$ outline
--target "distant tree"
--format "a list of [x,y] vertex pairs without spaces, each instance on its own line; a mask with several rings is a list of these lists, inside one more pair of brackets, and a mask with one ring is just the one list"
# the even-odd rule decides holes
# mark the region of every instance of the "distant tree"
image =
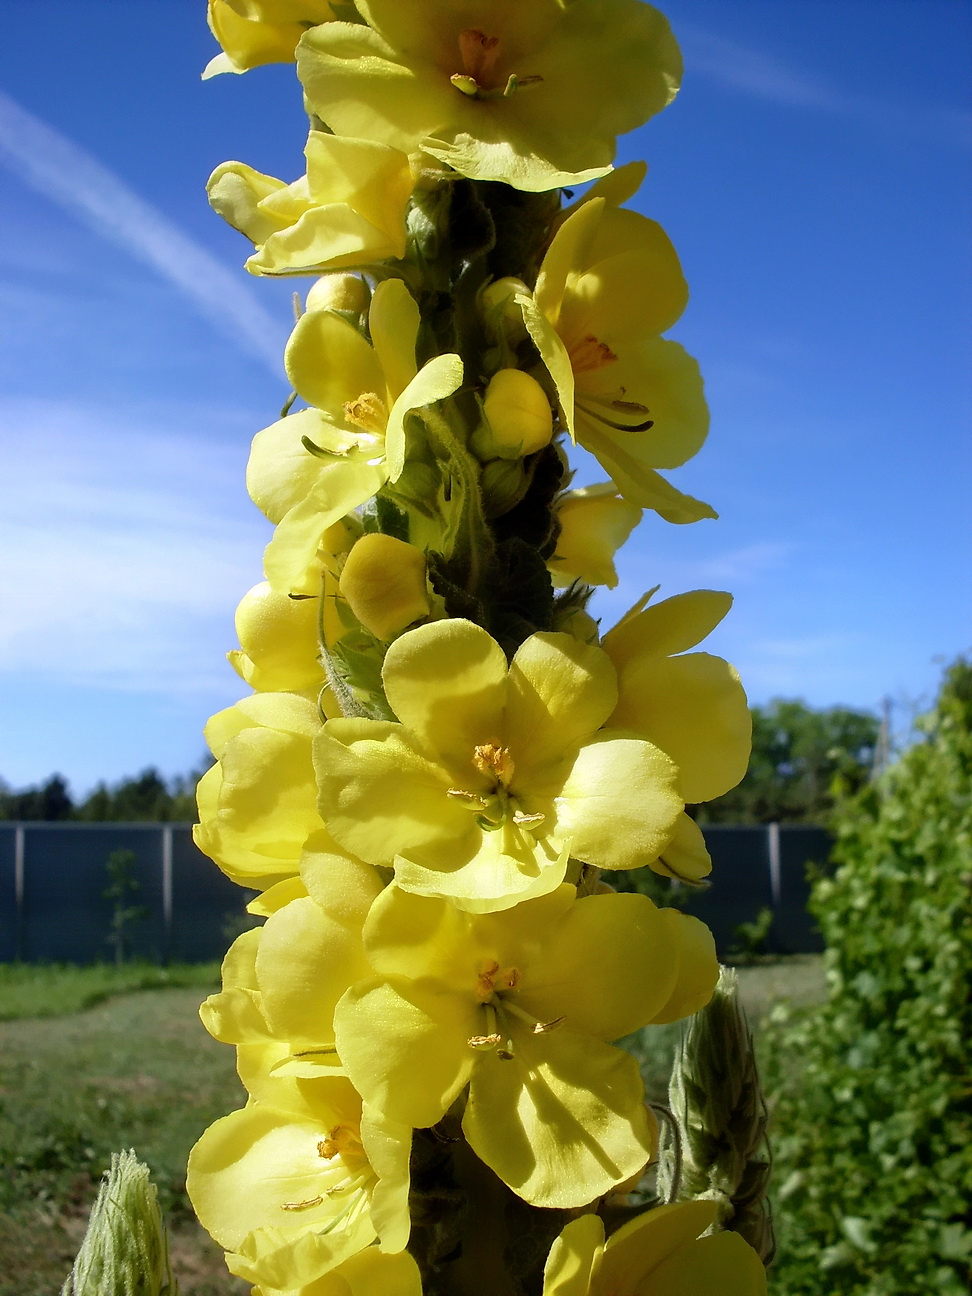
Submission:
[[753,707],[753,753],[745,780],[721,798],[698,808],[699,823],[740,823],[793,822],[826,824],[833,810],[837,786],[845,796],[859,789],[870,778],[881,722],[871,713],[840,707],[813,709],[800,700],[775,699],[764,707]]
[[172,798],[165,780],[156,768],[148,767],[135,777],[122,780],[112,788],[107,809],[107,821],[168,821],[171,817]]
[[110,820],[111,800],[111,794],[106,784],[102,781],[98,783],[94,789],[78,808],[75,817],[80,820],[90,822],[105,822]]
[[122,849],[111,852],[106,861],[106,871],[110,884],[101,892],[104,898],[112,901],[112,912],[108,942],[113,948],[115,965],[121,967],[127,958],[132,925],[148,916],[149,910],[146,906],[131,903],[132,898],[140,889],[140,884],[133,875],[137,861],[134,851]]
[[0,820],[46,821],[71,819],[86,822],[189,822],[196,818],[195,788],[199,780],[213,762],[209,757],[198,769],[168,781],[153,767],[148,767],[137,776],[123,779],[111,786],[102,780],[77,807],[70,796],[65,779],[56,774],[40,785],[15,792],[0,778]]
[[59,821],[71,818],[74,811],[74,804],[68,790],[67,782],[60,774],[54,774],[42,785],[28,788],[18,792],[11,791],[4,785],[0,790],[0,818],[7,820],[30,821]]

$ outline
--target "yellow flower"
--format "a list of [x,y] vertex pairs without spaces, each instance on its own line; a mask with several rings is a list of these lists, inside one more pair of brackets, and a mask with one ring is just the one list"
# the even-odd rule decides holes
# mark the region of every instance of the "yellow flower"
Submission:
[[186,1188],[201,1224],[228,1251],[227,1266],[233,1274],[272,1289],[294,1289],[313,1282],[380,1236],[382,1247],[393,1252],[403,1250],[409,1235],[408,1195],[411,1130],[363,1109],[360,1098],[346,1078],[337,1077],[311,1081],[291,1081],[277,1090],[272,1102],[255,1101],[209,1126],[190,1154]]
[[430,608],[427,584],[425,554],[419,549],[390,535],[371,533],[362,536],[351,550],[340,576],[340,591],[358,620],[380,640],[390,640],[406,628],[429,614]]
[[668,521],[683,523],[716,516],[710,506],[677,491],[655,469],[680,466],[700,449],[708,431],[708,413],[698,366],[679,344],[659,337],[681,316],[688,292],[675,251],[661,226],[636,212],[609,207],[603,197],[584,202],[560,227],[543,261],[534,295],[518,297],[527,327],[557,388],[563,422],[572,437],[597,457],[627,501],[657,511]]
[[316,591],[320,584],[318,550],[327,531],[377,492],[388,481],[396,482],[404,467],[407,448],[405,422],[409,412],[451,396],[462,382],[462,362],[456,354],[439,355],[419,370],[414,356],[420,320],[418,307],[401,280],[385,280],[376,287],[369,312],[371,344],[349,323],[331,310],[311,311],[302,316],[292,333],[284,360],[295,391],[312,407],[284,418],[255,436],[246,475],[251,498],[277,527],[265,554],[265,573],[272,587],[282,593]]
[[631,868],[655,859],[672,836],[682,804],[673,790],[677,771],[651,743],[601,726],[616,704],[615,671],[604,652],[561,633],[535,634],[525,641],[508,667],[502,648],[481,627],[460,618],[433,622],[404,633],[387,651],[382,675],[388,702],[401,723],[352,718],[328,720],[315,748],[321,812],[338,844],[374,865],[394,866],[400,886],[420,894],[453,896],[464,908],[489,912],[553,890],[564,878],[569,855],[601,868]]
[[193,832],[195,843],[240,885],[262,889],[297,872],[300,854],[309,835],[322,827],[318,811],[310,742],[322,725],[316,703],[291,693],[258,693],[211,717],[204,734],[217,762],[197,784],[197,802],[200,819]]
[[577,579],[589,584],[616,587],[618,580],[613,557],[641,520],[641,507],[619,496],[613,482],[585,487],[567,492],[557,503],[556,507],[560,530],[554,555],[548,561],[554,584],[565,587]]
[[721,1232],[705,1237],[700,1236],[716,1219],[715,1202],[693,1201],[657,1207],[624,1224],[605,1241],[603,1222],[591,1213],[569,1222],[554,1243],[545,1264],[543,1296],[766,1296],[766,1274],[757,1254],[737,1233]]
[[372,972],[362,946],[362,925],[383,884],[372,868],[338,850],[324,831],[310,837],[300,861],[304,891],[271,913],[264,925],[237,938],[223,962],[221,991],[209,997],[199,1009],[203,1024],[215,1039],[240,1046],[240,1074],[252,1094],[274,1097],[263,1071],[272,1071],[274,1077],[316,1078],[341,1068],[335,1049],[333,1017],[336,1003],[351,984]]
[[407,155],[377,143],[310,131],[305,148],[307,173],[289,186],[236,160],[222,164],[213,172],[206,186],[210,202],[219,215],[253,242],[257,250],[244,265],[254,275],[300,274],[367,265],[405,255],[405,211],[414,184]]
[[387,1253],[372,1245],[359,1252],[316,1281],[285,1293],[260,1286],[252,1288],[252,1296],[422,1296],[421,1275],[417,1264],[408,1252]]
[[209,0],[208,13],[209,26],[224,52],[211,60],[203,74],[204,79],[226,72],[240,73],[257,66],[294,60],[297,42],[308,28],[333,19],[333,12],[329,0]]
[[581,1206],[636,1173],[652,1154],[654,1136],[635,1059],[608,1043],[643,1026],[679,998],[692,1000],[700,980],[717,976],[715,954],[682,939],[674,924],[643,895],[615,893],[576,899],[572,885],[496,914],[475,915],[460,910],[448,900],[410,895],[393,884],[375,901],[364,927],[365,948],[377,975],[350,988],[335,1010],[336,1040],[348,1075],[366,1101],[394,1120],[417,1127],[434,1125],[468,1084],[463,1130],[474,1152],[519,1195],[534,1205],[563,1208]]
[[247,592],[237,609],[235,623],[241,648],[227,653],[228,660],[244,681],[257,691],[300,692],[311,689],[316,694],[324,684],[324,674],[319,655],[318,636],[319,598],[292,599],[274,592],[266,581]]
[[[731,607],[731,595],[713,591],[692,591],[646,607],[644,598],[603,638],[601,646],[618,670],[619,702],[608,723],[643,735],[669,755],[678,769],[678,790],[689,805],[714,799],[732,788],[745,774],[751,746],[751,717],[737,671],[723,659],[709,654],[687,652],[716,627]],[[673,839],[652,866],[657,872],[692,878],[704,876],[711,868],[699,828],[684,816]]]
[[637,127],[675,98],[681,74],[681,57],[665,18],[638,0],[471,0],[357,0],[368,27],[334,22],[307,34],[298,47],[298,72],[313,110],[335,131],[380,140],[411,153],[425,151],[473,179],[503,181],[522,190],[541,191],[603,175],[613,162],[616,135]]

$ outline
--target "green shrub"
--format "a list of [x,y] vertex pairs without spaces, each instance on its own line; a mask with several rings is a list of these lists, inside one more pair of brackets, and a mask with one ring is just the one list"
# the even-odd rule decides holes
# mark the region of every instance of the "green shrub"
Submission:
[[837,816],[836,874],[816,881],[811,906],[827,942],[828,1000],[823,1008],[772,1032],[766,1072],[777,1097],[774,1119],[780,1253],[773,1286],[777,1296],[817,1296],[824,1291],[849,1296],[957,1296],[968,1291],[972,1236],[967,1227],[972,1174],[969,1113],[971,1020],[968,981],[972,958],[969,894],[972,877],[972,665],[960,660],[948,670],[937,707],[923,722],[924,735],[876,785],[846,799]]

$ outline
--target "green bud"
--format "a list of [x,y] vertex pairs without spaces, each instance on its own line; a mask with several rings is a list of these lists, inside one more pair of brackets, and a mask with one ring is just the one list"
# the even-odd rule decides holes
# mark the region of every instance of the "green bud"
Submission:
[[508,512],[520,502],[529,485],[529,476],[524,468],[522,460],[495,459],[483,467],[481,480],[484,512],[487,517],[492,518],[498,517]]
[[669,1104],[676,1127],[674,1147],[670,1143],[658,1162],[658,1190],[668,1200],[711,1199],[719,1204],[717,1227],[739,1233],[767,1263],[774,1256],[775,1242],[767,1197],[771,1162],[766,1137],[768,1114],[762,1094],[751,1033],[739,1000],[736,971],[722,967],[719,982],[708,1005],[683,1024],[669,1088]]
[[71,1273],[62,1287],[61,1296],[178,1296],[178,1287],[170,1267],[167,1241],[155,1186],[151,1183],[149,1169],[130,1151],[112,1154],[111,1167],[104,1177],[89,1219],[88,1227]]
[[516,296],[532,297],[530,290],[522,280],[512,277],[504,277],[489,284],[480,291],[478,300],[480,311],[487,334],[494,341],[504,340],[515,347],[528,336],[521,309],[516,301]]

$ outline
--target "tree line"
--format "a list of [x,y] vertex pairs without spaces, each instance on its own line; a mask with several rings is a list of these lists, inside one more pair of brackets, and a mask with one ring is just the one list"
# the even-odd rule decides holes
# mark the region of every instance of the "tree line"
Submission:
[[41,783],[16,792],[0,781],[0,820],[35,821],[121,822],[190,822],[196,818],[195,786],[205,769],[200,769],[184,776],[167,779],[154,767],[149,767],[136,776],[123,779],[110,785],[102,781],[83,799],[76,801],[72,798],[66,778],[56,773]]
[[[700,823],[758,824],[772,822],[826,824],[833,812],[835,793],[854,793],[871,778],[882,725],[872,713],[841,707],[815,709],[798,700],[776,699],[764,706],[753,706],[753,752],[747,776],[737,787],[718,800],[698,807],[696,815]],[[75,803],[65,779],[57,773],[41,784],[15,792],[0,780],[0,820],[110,822],[186,822],[196,819],[194,788],[206,767],[168,781],[152,766],[137,775],[111,785],[101,781],[87,797]]]

